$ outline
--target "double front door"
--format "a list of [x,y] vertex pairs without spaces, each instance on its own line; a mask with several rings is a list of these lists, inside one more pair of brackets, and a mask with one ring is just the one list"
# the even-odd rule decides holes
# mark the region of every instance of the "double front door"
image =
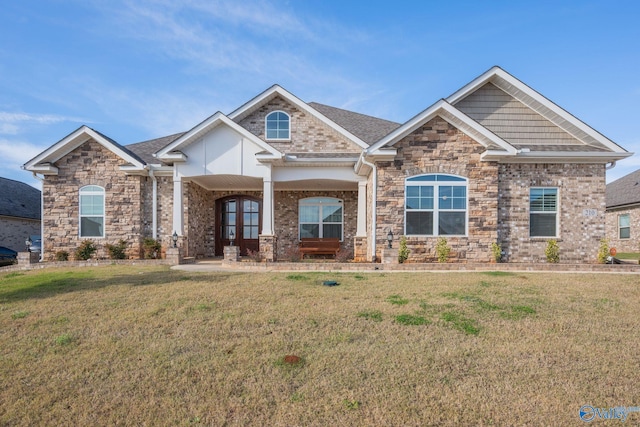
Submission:
[[234,245],[239,246],[241,255],[247,255],[247,250],[259,252],[259,235],[261,228],[261,200],[259,199],[247,196],[231,196],[216,200],[216,222],[217,226],[216,235],[216,245],[215,252],[217,256],[222,256],[224,251],[224,246]]

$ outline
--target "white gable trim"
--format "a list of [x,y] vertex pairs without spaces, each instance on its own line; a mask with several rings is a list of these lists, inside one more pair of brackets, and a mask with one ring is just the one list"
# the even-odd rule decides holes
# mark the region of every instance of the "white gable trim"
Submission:
[[589,138],[616,153],[627,153],[624,149],[545,97],[499,67],[495,66],[445,99],[451,104],[455,104],[481,87],[490,82],[566,132],[585,144],[589,145]]
[[278,95],[298,108],[306,112],[362,148],[365,149],[369,147],[366,143],[359,138],[340,126],[306,103],[277,84],[272,86],[228,115],[231,120],[239,120],[266,102]]
[[193,128],[182,136],[153,155],[161,160],[173,161],[186,161],[186,155],[176,152],[194,142],[198,139],[218,126],[225,125],[229,127],[247,139],[251,141],[269,154],[259,156],[263,160],[283,158],[283,154],[248,131],[220,112],[218,112],[213,115]]
[[83,125],[75,131],[23,165],[23,169],[38,173],[51,174],[57,174],[57,168],[53,167],[52,164],[83,144],[92,139],[130,164],[129,170],[144,170],[145,166],[140,160],[134,157],[129,153],[100,134],[87,126]]
[[435,117],[438,116],[462,131],[482,145],[487,148],[494,144],[498,146],[500,150],[493,150],[492,153],[499,152],[506,156],[518,154],[516,148],[509,144],[501,138],[481,125],[459,110],[454,107],[445,100],[440,100],[376,143],[367,150],[367,154],[375,156],[383,153],[384,149],[392,146],[405,137]]

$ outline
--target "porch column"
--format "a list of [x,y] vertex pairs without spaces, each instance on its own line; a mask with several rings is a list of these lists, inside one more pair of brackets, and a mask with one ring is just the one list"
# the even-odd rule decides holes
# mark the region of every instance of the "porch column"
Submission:
[[183,234],[183,187],[181,177],[174,172],[173,187],[173,229],[171,233],[174,231],[180,236],[184,235]]
[[273,196],[274,198],[273,189],[273,183],[270,178],[263,178],[263,209],[262,226],[262,230],[261,234],[267,236],[273,235],[273,225],[274,211]]
[[366,237],[367,234],[366,229],[366,191],[367,181],[358,181],[358,195],[357,218],[357,224],[356,237]]

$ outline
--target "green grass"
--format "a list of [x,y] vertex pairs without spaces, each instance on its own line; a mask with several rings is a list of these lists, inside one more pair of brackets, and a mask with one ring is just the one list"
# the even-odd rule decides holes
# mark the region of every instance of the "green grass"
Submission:
[[[574,425],[581,423],[576,412],[586,403],[599,407],[636,404],[640,399],[637,383],[637,360],[640,295],[638,275],[521,273],[499,276],[480,273],[361,274],[328,272],[282,273],[183,273],[163,267],[109,266],[80,269],[53,269],[0,275],[0,425],[356,425],[539,425]],[[339,287],[318,286],[327,279],[341,282]],[[631,413],[627,425],[640,423],[640,414]],[[301,363],[285,363],[286,355],[300,356]]]

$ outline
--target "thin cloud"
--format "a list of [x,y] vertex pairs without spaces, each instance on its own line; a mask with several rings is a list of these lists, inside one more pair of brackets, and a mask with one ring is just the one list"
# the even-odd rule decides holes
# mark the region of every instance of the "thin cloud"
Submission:
[[64,122],[87,122],[79,118],[69,117],[50,114],[33,114],[18,112],[12,112],[0,111],[0,134],[9,135],[17,135],[23,131],[24,126],[38,125],[42,125],[46,126]]

